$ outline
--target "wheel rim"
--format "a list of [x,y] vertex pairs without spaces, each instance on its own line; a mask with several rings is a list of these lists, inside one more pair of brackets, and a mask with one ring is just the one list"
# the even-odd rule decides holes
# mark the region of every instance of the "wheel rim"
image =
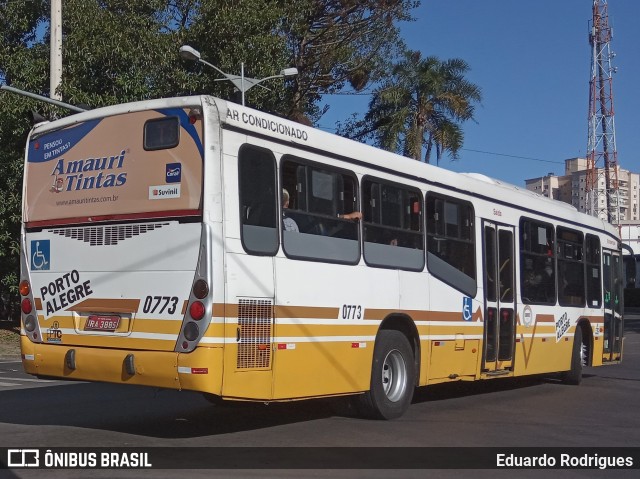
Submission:
[[382,367],[382,383],[384,392],[387,398],[393,402],[397,402],[403,397],[406,390],[408,381],[406,364],[402,354],[397,350],[392,350],[385,357]]

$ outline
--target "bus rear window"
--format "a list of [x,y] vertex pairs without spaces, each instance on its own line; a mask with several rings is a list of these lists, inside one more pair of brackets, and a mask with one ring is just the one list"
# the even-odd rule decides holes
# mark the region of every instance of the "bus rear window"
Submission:
[[144,126],[144,149],[148,151],[173,148],[177,146],[179,142],[179,129],[180,125],[178,117],[166,117],[147,121]]

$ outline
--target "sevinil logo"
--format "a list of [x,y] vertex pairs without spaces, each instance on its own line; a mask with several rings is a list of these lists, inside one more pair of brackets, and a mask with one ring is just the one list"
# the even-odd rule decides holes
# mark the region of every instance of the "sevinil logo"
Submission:
[[167,185],[149,186],[149,200],[157,200],[177,198],[181,197],[181,192],[180,185],[179,184],[175,185]]

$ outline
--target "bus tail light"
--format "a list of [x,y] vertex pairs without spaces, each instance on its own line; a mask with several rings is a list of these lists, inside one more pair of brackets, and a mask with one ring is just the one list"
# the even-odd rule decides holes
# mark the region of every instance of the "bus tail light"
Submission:
[[33,309],[31,301],[29,298],[24,298],[21,303],[21,309],[24,314],[28,314],[31,313],[32,309]]
[[19,291],[22,296],[28,296],[31,291],[30,283],[26,280],[22,280],[19,286]]
[[201,320],[204,316],[206,309],[204,305],[201,301],[194,301],[189,308],[189,313],[192,319],[197,321]]
[[195,270],[195,276],[189,292],[189,296],[180,331],[175,347],[175,351],[181,353],[190,353],[196,349],[208,329],[213,317],[213,310],[211,286],[212,282],[211,266],[212,250],[211,240],[212,236],[210,229],[207,225],[203,225],[201,236],[201,242],[199,258]]
[[193,287],[193,293],[195,297],[199,299],[203,299],[208,295],[209,291],[209,287],[207,283],[204,279],[198,279],[195,283]]
[[26,331],[30,333],[33,332],[36,328],[36,320],[34,316],[33,315],[29,315],[24,321],[24,326]]
[[195,322],[191,322],[186,325],[186,326],[184,330],[184,334],[185,338],[188,341],[193,341],[197,339],[199,335],[200,332],[198,326]]

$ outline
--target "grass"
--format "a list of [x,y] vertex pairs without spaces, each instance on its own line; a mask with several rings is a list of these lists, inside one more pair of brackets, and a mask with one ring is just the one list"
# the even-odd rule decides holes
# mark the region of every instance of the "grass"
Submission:
[[20,355],[20,329],[18,325],[11,321],[0,321],[0,356],[5,355]]

